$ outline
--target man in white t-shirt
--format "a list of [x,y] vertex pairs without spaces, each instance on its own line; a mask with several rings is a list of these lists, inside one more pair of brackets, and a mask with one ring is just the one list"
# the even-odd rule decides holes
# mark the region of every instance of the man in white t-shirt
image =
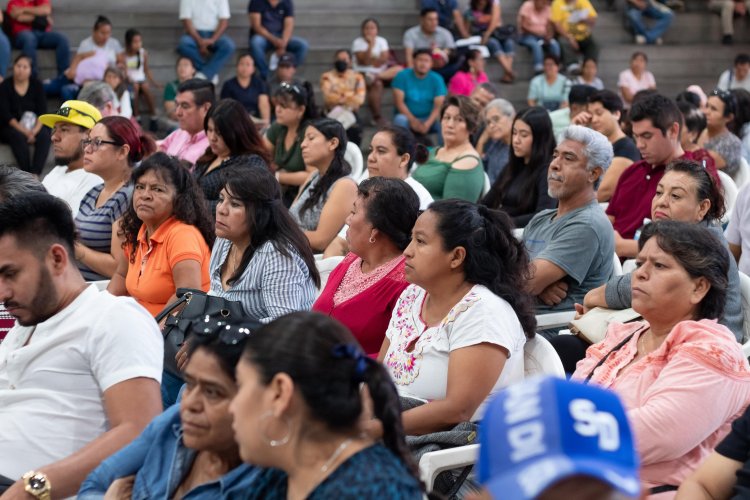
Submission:
[[55,114],[40,115],[40,121],[45,125],[53,129],[51,138],[56,166],[44,177],[42,183],[49,193],[65,201],[71,209],[74,218],[77,214],[83,197],[94,187],[104,182],[98,175],[87,172],[83,169],[83,148],[80,141],[87,138],[89,130],[101,119],[101,115],[97,108],[83,101],[71,100],[64,103]]
[[739,88],[744,89],[750,92],[750,55],[746,53],[740,53],[735,57],[733,67],[724,71],[720,76],[717,86],[718,89],[727,91]]
[[180,0],[179,18],[185,28],[185,32],[180,39],[177,51],[182,55],[191,59],[199,73],[195,77],[203,77],[217,84],[219,72],[235,51],[235,44],[228,36],[223,35],[227,28],[230,12],[228,0]]
[[46,193],[28,192],[0,205],[0,301],[18,322],[0,346],[0,485],[12,484],[3,498],[30,498],[24,491],[37,498],[62,498],[74,495],[87,474],[103,460],[132,441],[161,410],[160,382],[163,359],[163,341],[153,317],[131,298],[115,297],[84,281],[73,258],[75,227],[71,214],[64,202]]

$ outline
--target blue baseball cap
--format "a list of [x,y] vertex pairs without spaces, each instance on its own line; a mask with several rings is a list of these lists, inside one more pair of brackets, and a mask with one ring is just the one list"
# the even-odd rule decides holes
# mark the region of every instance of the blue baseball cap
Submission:
[[556,482],[574,475],[584,475],[600,480],[627,496],[638,497],[641,491],[638,471],[639,463],[630,427],[622,404],[614,393],[597,387],[550,377],[530,379],[505,389],[489,403],[479,429],[480,447],[477,470],[479,480],[494,498],[512,500],[534,499]]

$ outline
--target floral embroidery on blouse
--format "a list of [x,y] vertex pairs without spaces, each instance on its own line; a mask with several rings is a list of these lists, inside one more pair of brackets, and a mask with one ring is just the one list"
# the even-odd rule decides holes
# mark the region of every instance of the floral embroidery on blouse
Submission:
[[[423,323],[420,316],[422,307],[427,294],[424,290],[414,285],[410,285],[402,295],[397,304],[389,328],[392,332],[391,339],[391,347],[384,360],[384,364],[388,367],[394,381],[398,385],[409,385],[415,381],[419,374],[420,362],[423,356],[423,351],[438,334],[449,324],[453,322],[463,313],[468,310],[481,299],[472,289],[453,307],[439,325],[433,327],[429,327]],[[411,352],[406,352],[410,344],[414,344]]]
[[[362,258],[358,257],[351,262],[333,297],[334,306],[337,306],[363,292],[384,278],[398,266],[404,262],[404,255],[399,255],[366,274],[361,271]],[[404,279],[403,265],[401,271],[393,278],[397,280]]]

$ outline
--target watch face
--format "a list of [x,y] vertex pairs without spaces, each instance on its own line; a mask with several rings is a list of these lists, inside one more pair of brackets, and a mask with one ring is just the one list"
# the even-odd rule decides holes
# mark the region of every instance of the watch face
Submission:
[[29,486],[34,490],[40,490],[44,488],[46,484],[46,480],[43,476],[35,475],[29,479]]

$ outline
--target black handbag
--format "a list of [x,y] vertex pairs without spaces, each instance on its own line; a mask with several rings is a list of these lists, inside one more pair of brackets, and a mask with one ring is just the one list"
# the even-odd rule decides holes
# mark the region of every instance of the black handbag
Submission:
[[245,315],[240,302],[227,300],[221,297],[210,295],[200,290],[185,288],[176,289],[178,300],[168,305],[156,316],[156,320],[160,327],[164,338],[164,359],[163,370],[181,379],[182,375],[177,366],[175,356],[197,322],[203,322],[207,317],[211,319],[219,319],[223,318],[234,321],[243,320]]
[[500,41],[504,41],[508,39],[515,39],[517,34],[517,30],[515,25],[511,24],[506,24],[495,29],[492,34],[492,37]]

